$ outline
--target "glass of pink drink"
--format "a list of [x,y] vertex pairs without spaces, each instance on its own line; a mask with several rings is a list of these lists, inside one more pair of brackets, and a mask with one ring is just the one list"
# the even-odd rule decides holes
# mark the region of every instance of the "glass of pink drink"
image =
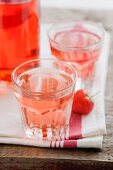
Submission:
[[91,21],[83,20],[82,21],[62,22],[64,23],[54,24],[48,31],[48,35],[50,42],[51,51],[52,55],[56,57],[56,58],[70,63],[76,68],[80,82],[82,81],[82,83],[89,82],[93,81],[95,71],[95,67],[98,59],[99,58],[102,47],[104,35],[104,29],[101,25]]
[[12,74],[12,78],[14,90],[17,99],[20,104],[20,107],[22,112],[25,132],[28,137],[39,139],[44,139],[49,140],[54,139],[58,139],[63,135],[65,135],[69,122],[71,112],[71,108],[73,99],[73,94],[74,92],[77,75],[75,70],[71,65],[61,61],[49,59],[40,59],[36,60],[32,60],[28,62],[24,63],[16,68]]

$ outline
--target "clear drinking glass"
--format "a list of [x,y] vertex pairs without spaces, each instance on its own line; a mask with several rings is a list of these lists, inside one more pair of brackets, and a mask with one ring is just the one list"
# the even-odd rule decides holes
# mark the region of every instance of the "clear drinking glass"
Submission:
[[70,117],[73,98],[73,95],[77,76],[75,70],[71,65],[61,61],[49,59],[40,59],[36,60],[32,60],[28,62],[24,63],[16,68],[12,74],[12,78],[14,90],[17,99],[20,104],[21,109],[23,117],[24,127],[27,136],[30,137],[40,139],[48,139],[46,140],[54,139],[58,139],[63,135],[65,135],[67,127],[68,127]]
[[52,55],[56,57],[56,58],[70,63],[76,68],[78,75],[78,79],[80,83],[81,81],[81,86],[86,84],[90,85],[94,78],[94,76],[96,65],[97,62],[102,48],[104,36],[104,29],[102,25],[94,22],[86,20],[81,20],[83,21],[75,21],[58,23],[53,25],[48,31],[48,35],[50,43],[51,51]]
[[40,24],[40,0],[0,0],[0,86],[6,82],[11,82],[11,73],[14,68],[20,64],[29,60],[35,59],[38,58],[39,54],[39,44]]

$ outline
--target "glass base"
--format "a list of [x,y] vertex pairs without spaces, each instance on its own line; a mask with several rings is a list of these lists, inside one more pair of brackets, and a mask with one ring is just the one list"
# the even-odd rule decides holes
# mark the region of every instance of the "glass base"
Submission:
[[66,130],[68,126],[65,127],[57,128],[50,127],[41,129],[42,128],[33,127],[35,128],[23,128],[25,129],[25,133],[28,138],[43,140],[59,140],[64,139],[64,138],[66,135]]

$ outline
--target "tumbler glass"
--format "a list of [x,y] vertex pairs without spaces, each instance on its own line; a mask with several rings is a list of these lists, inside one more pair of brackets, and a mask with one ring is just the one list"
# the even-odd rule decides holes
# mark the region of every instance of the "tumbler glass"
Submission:
[[71,113],[72,104],[75,87],[76,80],[77,78],[76,71],[71,65],[61,61],[49,59],[40,59],[36,60],[32,60],[28,62],[22,64],[16,68],[12,74],[12,78],[14,91],[17,99],[20,104],[20,106],[22,113],[23,121],[25,132],[28,137],[34,138],[42,140],[44,139],[49,140],[54,139],[52,140],[60,139],[61,137],[66,135],[66,130],[69,124],[70,117]]
[[51,51],[52,55],[54,56],[58,59],[65,61],[72,64],[76,69],[78,74],[78,78],[79,84],[80,82],[82,87],[86,84],[90,85],[94,78],[96,66],[96,64],[99,58],[101,51],[103,43],[104,37],[104,29],[102,25],[92,21],[86,20],[81,20],[79,21],[74,21],[58,23],[54,24],[48,31],[48,35],[50,43]]

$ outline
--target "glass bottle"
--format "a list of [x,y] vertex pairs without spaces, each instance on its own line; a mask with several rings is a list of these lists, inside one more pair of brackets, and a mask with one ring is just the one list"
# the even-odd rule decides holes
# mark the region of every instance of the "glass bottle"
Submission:
[[40,0],[0,0],[0,82],[10,82],[11,80],[11,73],[14,68],[18,65],[24,62],[29,60],[38,58],[39,56],[40,36]]

